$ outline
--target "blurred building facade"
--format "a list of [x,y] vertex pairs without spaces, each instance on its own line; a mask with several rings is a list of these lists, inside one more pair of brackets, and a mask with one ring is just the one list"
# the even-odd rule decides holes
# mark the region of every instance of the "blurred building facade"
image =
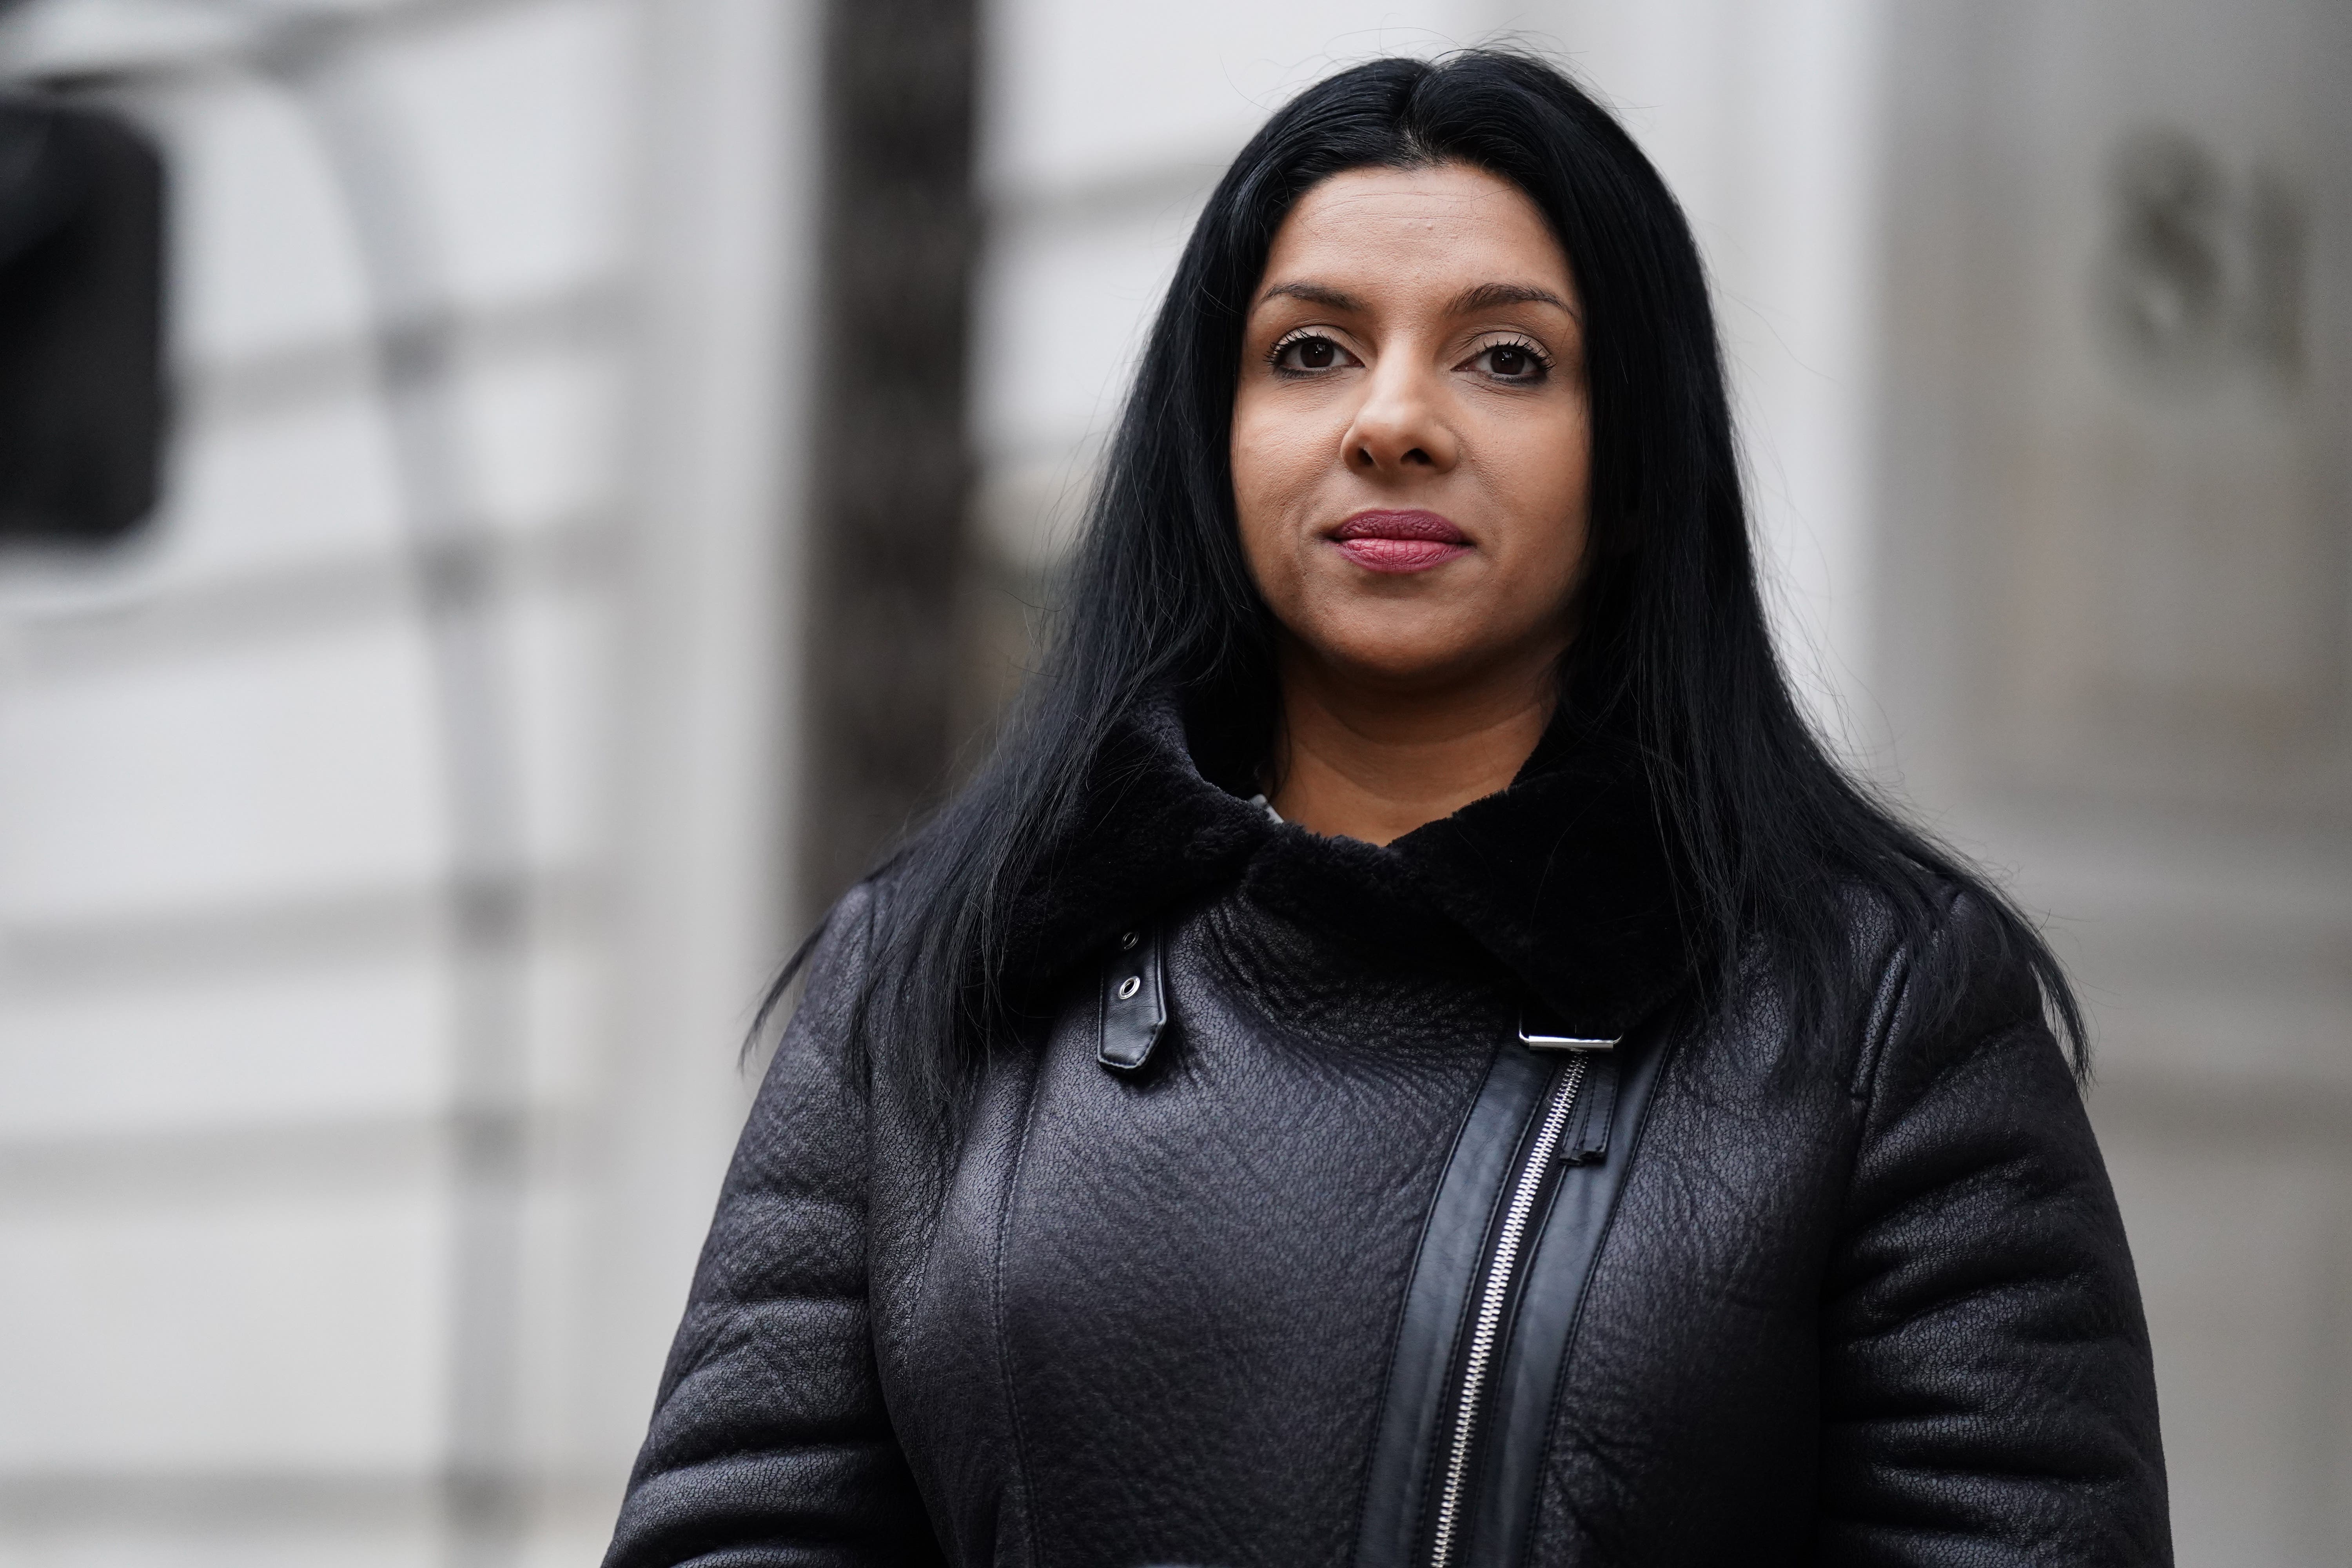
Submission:
[[2352,528],[2352,104],[2338,84],[2352,58],[2352,14],[2338,5],[2266,0],[2231,6],[1997,5],[1901,10],[1886,52],[1893,91],[1884,228],[1874,685],[1907,783],[1973,847],[2012,868],[2026,901],[2049,914],[2096,1023],[2097,1081],[2089,1100],[2130,1226],[2155,1337],[2181,1562],[2293,1563],[2352,1560],[2352,750],[2347,691]]
[[[1688,205],[1715,273],[1787,647],[1826,726],[2053,921],[2097,1026],[2099,1122],[2138,1252],[2158,1344],[2182,1563],[2284,1567],[2352,1561],[2352,178],[2344,168],[2352,19],[2332,2],[1566,0],[866,6],[742,0],[401,0],[255,4],[37,0],[0,22],[0,70],[80,83],[155,128],[172,160],[180,423],[166,506],[143,539],[104,558],[0,561],[0,1563],[583,1562],[599,1550],[748,1084],[734,1051],[765,971],[871,839],[886,835],[1014,681],[1146,316],[1222,163],[1283,95],[1346,60],[1511,36],[1567,58],[1621,109]],[[896,29],[919,28],[929,144],[881,149]],[[888,454],[894,428],[927,464],[866,523],[835,454]],[[901,287],[971,290],[898,326],[847,286],[899,255]]]
[[260,1564],[579,1562],[596,1558],[748,1089],[734,1048],[783,939],[796,648],[785,499],[797,482],[797,404],[814,176],[813,15],[753,0],[427,0],[383,5],[33,5],[7,17],[6,64],[145,122],[165,148],[173,216],[171,316],[180,411],[166,503],[143,537],[102,558],[16,558],[0,570],[0,1562]]

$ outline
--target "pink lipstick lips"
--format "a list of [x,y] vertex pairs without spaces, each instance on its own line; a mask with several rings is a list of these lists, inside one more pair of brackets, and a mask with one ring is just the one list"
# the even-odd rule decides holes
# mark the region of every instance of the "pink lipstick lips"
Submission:
[[1386,574],[1404,574],[1427,570],[1468,552],[1472,547],[1466,535],[1444,516],[1425,510],[1367,510],[1348,518],[1330,536],[1344,555],[1365,569]]

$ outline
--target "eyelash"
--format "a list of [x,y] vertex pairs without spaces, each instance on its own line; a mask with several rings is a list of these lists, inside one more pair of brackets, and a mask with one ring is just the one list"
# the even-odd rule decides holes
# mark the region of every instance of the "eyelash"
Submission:
[[[1541,374],[1536,376],[1502,378],[1510,383],[1541,380],[1555,368],[1555,360],[1529,338],[1515,335],[1482,345],[1465,363],[1471,363],[1499,349],[1516,349],[1528,354]],[[1276,341],[1265,356],[1266,363],[1279,374],[1311,375],[1321,373],[1314,370],[1291,370],[1280,363],[1289,349],[1312,342],[1329,342],[1336,352],[1346,354],[1347,351],[1322,331],[1313,329],[1299,329]]]
[[1297,329],[1276,342],[1266,355],[1266,363],[1278,374],[1303,376],[1322,374],[1314,370],[1293,370],[1282,365],[1281,359],[1291,349],[1308,342],[1318,342],[1329,343],[1336,353],[1348,353],[1346,350],[1326,333],[1313,329]]
[[1528,354],[1540,374],[1535,376],[1505,378],[1509,381],[1536,381],[1543,379],[1555,368],[1554,359],[1537,343],[1528,338],[1515,335],[1482,345],[1465,363],[1473,363],[1486,355],[1503,349],[1516,349]]

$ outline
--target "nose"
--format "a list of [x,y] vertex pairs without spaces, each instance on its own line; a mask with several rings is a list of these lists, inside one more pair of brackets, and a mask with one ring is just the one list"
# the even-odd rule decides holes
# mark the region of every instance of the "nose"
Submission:
[[1447,421],[1437,373],[1402,355],[1389,355],[1366,380],[1366,395],[1343,437],[1343,459],[1350,469],[1370,476],[1403,478],[1414,472],[1444,472],[1460,459],[1459,441]]

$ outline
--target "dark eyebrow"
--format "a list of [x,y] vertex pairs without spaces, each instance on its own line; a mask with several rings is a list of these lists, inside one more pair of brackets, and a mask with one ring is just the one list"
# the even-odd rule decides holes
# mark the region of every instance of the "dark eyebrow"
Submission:
[[1457,315],[1467,314],[1505,305],[1531,303],[1553,306],[1573,318],[1578,314],[1573,307],[1549,290],[1526,285],[1486,282],[1466,290],[1452,302],[1448,313]]
[[[1578,314],[1571,305],[1549,290],[1528,285],[1490,282],[1467,289],[1450,303],[1448,314],[1464,315],[1510,304],[1533,303],[1551,306],[1574,318]],[[1307,280],[1277,284],[1266,289],[1258,301],[1261,305],[1278,297],[1293,298],[1337,310],[1357,313],[1365,308],[1358,298],[1339,289]]]
[[1350,312],[1360,311],[1363,307],[1357,298],[1343,291],[1313,282],[1301,281],[1277,284],[1265,290],[1258,302],[1262,304],[1277,297],[1289,297],[1339,310]]

